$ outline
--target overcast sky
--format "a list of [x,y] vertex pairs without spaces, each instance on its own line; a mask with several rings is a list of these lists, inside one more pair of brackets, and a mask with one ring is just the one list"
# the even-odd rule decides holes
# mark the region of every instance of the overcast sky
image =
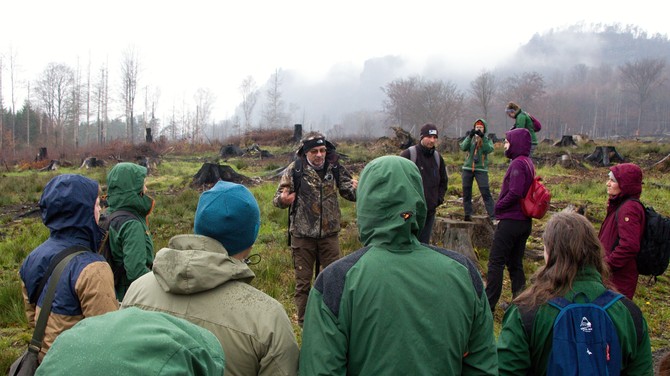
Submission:
[[418,71],[430,60],[437,58],[475,73],[484,69],[494,69],[496,64],[528,41],[535,34],[580,23],[589,24],[601,23],[639,26],[650,34],[670,34],[670,23],[659,1],[586,0],[541,1],[521,0],[506,2],[492,0],[449,2],[436,0],[384,1],[348,0],[331,1],[307,0],[176,1],[120,0],[104,2],[87,0],[8,0],[0,8],[0,52],[3,58],[2,84],[5,108],[11,105],[9,55],[12,50],[16,65],[15,82],[17,107],[22,103],[29,80],[32,88],[40,72],[51,62],[64,63],[74,68],[79,64],[85,76],[89,62],[94,73],[107,61],[110,67],[112,96],[118,94],[118,80],[123,51],[133,46],[138,52],[141,69],[140,87],[160,88],[162,112],[185,101],[190,103],[197,88],[209,88],[217,97],[212,117],[219,119],[231,116],[240,100],[239,85],[250,74],[260,87],[276,69],[297,72],[313,83],[328,74],[334,66],[359,71],[366,59],[396,54],[415,63]]

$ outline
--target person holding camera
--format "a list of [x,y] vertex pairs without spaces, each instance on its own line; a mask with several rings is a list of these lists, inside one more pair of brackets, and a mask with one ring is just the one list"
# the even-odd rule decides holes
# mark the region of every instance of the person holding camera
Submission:
[[493,141],[486,137],[487,125],[484,119],[479,118],[475,121],[471,130],[467,133],[465,138],[460,144],[460,149],[467,152],[465,160],[462,169],[462,181],[463,195],[464,221],[471,221],[473,212],[472,205],[472,196],[473,180],[476,180],[488,215],[492,222],[495,220],[494,209],[494,201],[489,187],[488,168],[488,156],[494,149]]

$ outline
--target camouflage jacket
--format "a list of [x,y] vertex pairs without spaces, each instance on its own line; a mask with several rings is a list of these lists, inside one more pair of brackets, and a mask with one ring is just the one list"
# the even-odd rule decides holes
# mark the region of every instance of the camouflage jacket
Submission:
[[[326,172],[323,178],[303,159],[303,171],[296,198],[291,209],[290,217],[291,221],[289,231],[292,236],[298,237],[323,238],[337,234],[340,230],[340,211],[337,191],[344,198],[350,201],[356,201],[356,191],[353,187],[351,173],[343,166],[339,164],[339,182],[334,181],[333,166],[329,164],[326,168]],[[289,192],[294,192],[293,175],[295,161],[286,168],[281,178],[273,200],[275,207],[286,208],[279,200],[282,191],[288,186]]]

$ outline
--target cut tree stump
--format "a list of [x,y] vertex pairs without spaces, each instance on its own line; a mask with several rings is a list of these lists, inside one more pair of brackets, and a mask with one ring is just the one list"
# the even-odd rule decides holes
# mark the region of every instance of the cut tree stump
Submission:
[[208,162],[203,164],[199,171],[194,176],[191,185],[193,187],[199,187],[213,185],[221,180],[241,184],[248,184],[252,182],[252,179],[243,175],[239,174],[231,167],[227,165],[220,165]]
[[599,146],[595,148],[593,153],[585,158],[587,161],[603,166],[609,166],[613,162],[618,162],[622,163],[625,162],[624,157],[619,154],[614,146]]
[[577,147],[577,145],[572,135],[563,135],[560,141],[556,142],[553,146],[562,147],[566,147],[570,146],[573,147]]
[[477,257],[475,253],[472,240],[474,229],[477,225],[477,223],[436,217],[431,238],[435,244],[441,247],[464,255],[470,259],[476,264],[477,262]]

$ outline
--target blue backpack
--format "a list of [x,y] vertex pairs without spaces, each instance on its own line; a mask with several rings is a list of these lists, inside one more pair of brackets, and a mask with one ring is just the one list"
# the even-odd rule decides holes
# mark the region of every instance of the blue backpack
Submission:
[[575,296],[572,302],[562,297],[553,298],[548,303],[560,311],[554,322],[552,349],[547,367],[547,375],[620,375],[622,360],[622,353],[616,329],[606,310],[623,296],[612,291],[608,290],[591,302],[576,302],[576,297],[584,294],[580,293]]

